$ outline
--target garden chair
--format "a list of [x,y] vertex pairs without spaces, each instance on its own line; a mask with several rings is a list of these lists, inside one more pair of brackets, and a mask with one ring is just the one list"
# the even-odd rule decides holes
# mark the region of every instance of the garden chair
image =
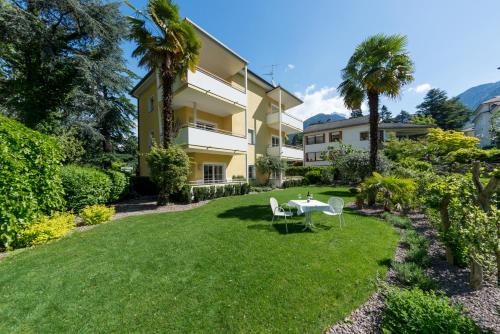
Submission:
[[344,202],[341,198],[335,197],[330,197],[329,201],[328,199],[328,204],[330,208],[330,210],[326,210],[322,212],[325,214],[331,216],[338,216],[339,218],[339,223],[341,228],[345,223],[343,213]]
[[287,217],[292,217],[293,213],[290,211],[285,210],[282,206],[279,206],[278,202],[275,197],[271,197],[270,200],[270,204],[272,211],[273,215],[272,224],[274,224],[274,221],[275,217],[284,217],[285,221],[286,233],[288,233],[287,224],[287,220],[286,222]]

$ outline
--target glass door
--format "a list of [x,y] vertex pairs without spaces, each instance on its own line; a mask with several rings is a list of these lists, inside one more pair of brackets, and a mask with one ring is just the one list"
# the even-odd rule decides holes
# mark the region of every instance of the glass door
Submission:
[[225,182],[224,173],[224,167],[223,165],[211,164],[205,164],[204,167],[204,183],[221,183]]

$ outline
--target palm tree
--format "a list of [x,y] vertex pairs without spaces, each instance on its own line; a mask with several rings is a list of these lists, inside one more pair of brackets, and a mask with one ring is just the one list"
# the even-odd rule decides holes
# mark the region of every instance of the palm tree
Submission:
[[171,143],[173,135],[173,117],[172,102],[173,96],[172,87],[177,76],[185,79],[188,70],[195,71],[199,58],[199,52],[201,44],[197,37],[193,26],[188,22],[180,18],[178,6],[170,0],[149,0],[145,14],[136,8],[128,2],[125,3],[136,12],[137,17],[127,17],[131,25],[129,37],[137,42],[137,46],[131,54],[135,57],[140,57],[139,65],[144,66],[152,70],[159,70],[161,79],[163,103],[162,107],[163,121],[163,144],[166,148]]
[[413,64],[406,49],[407,41],[406,36],[398,35],[387,36],[383,34],[377,34],[365,40],[356,48],[347,65],[342,71],[343,82],[339,85],[340,94],[344,99],[345,104],[350,110],[359,109],[361,105],[367,98],[370,112],[370,167],[372,172],[377,170],[379,107],[380,94],[394,99],[400,96],[402,86],[413,81]]

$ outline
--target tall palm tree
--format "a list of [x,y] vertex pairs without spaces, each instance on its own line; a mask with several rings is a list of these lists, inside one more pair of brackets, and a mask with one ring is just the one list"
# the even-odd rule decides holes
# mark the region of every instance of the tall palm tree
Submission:
[[406,50],[407,40],[406,36],[377,34],[365,40],[356,48],[347,65],[342,71],[343,82],[339,85],[340,94],[344,99],[345,105],[352,110],[360,108],[361,104],[367,99],[370,113],[370,167],[372,172],[377,170],[379,108],[380,95],[384,95],[394,99],[400,96],[401,88],[413,80],[413,63],[410,58],[409,54]]
[[149,0],[145,13],[140,11],[128,2],[125,3],[137,13],[136,17],[126,17],[131,24],[129,37],[137,42],[137,46],[131,54],[135,57],[140,57],[139,65],[144,66],[152,70],[159,70],[161,81],[163,103],[162,107],[163,123],[163,144],[166,148],[171,142],[173,135],[173,115],[172,104],[173,94],[172,90],[175,79],[179,76],[184,79],[188,70],[195,71],[199,58],[199,52],[201,44],[192,25],[188,22],[180,18],[178,6],[170,0]]

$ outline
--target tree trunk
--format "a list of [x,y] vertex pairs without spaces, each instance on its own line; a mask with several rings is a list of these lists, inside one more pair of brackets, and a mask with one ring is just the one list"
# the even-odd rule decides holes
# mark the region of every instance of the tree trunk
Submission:
[[376,92],[368,91],[368,101],[370,114],[369,118],[370,126],[370,170],[373,174],[373,172],[377,171],[377,165],[378,143],[379,113],[379,94]]
[[471,260],[471,264],[470,283],[471,287],[475,290],[477,290],[481,288],[483,281],[483,269],[481,265],[477,262],[475,260]]
[[109,153],[110,153],[113,151],[113,147],[112,143],[111,136],[110,134],[106,132],[107,133],[102,133],[103,137],[104,137],[103,144],[103,148],[104,152]]
[[173,93],[173,85],[175,80],[175,76],[171,67],[171,61],[168,56],[166,60],[163,64],[161,73],[162,85],[162,94],[163,102],[162,106],[163,124],[163,146],[167,147],[171,144],[173,137],[173,111],[172,107]]

